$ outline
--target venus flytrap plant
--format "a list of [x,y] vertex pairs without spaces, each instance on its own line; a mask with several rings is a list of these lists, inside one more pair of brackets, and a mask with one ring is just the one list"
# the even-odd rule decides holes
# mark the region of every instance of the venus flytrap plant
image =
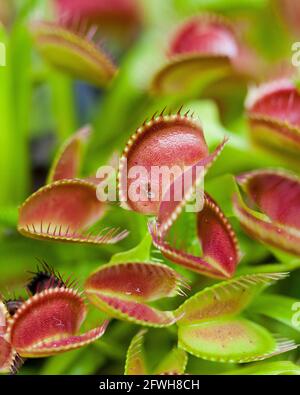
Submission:
[[298,160],[300,149],[300,120],[299,116],[300,102],[300,95],[297,87],[292,78],[284,77],[266,83],[250,90],[246,102],[246,107],[250,131],[250,135],[254,143],[259,145],[266,149],[270,149],[276,153],[283,155],[288,160]]
[[152,262],[131,262],[129,263],[111,264],[102,266],[95,272],[90,275],[85,285],[85,292],[91,303],[115,318],[126,320],[142,325],[157,327],[163,327],[171,325],[175,323],[177,318],[172,311],[161,311],[146,304],[166,297],[170,297],[184,294],[182,288],[184,285],[182,278],[172,269],[165,265]]
[[[172,38],[167,38],[166,64],[153,76],[149,70],[160,61],[154,40],[184,15],[175,11],[175,3],[188,11],[191,7],[230,10],[234,5],[224,0],[205,5],[203,1],[195,2],[167,1],[171,15],[165,15],[159,1],[117,0],[51,0],[57,20],[28,23],[36,48],[50,68],[36,67],[24,23],[35,7],[37,16],[46,3],[42,0],[26,2],[22,12],[22,28],[18,29],[8,59],[13,59],[15,67],[1,70],[3,93],[0,98],[4,148],[2,158],[3,203],[8,205],[13,183],[7,177],[10,167],[9,154],[20,131],[34,131],[30,138],[53,128],[53,120],[36,124],[28,119],[28,88],[32,81],[29,74],[17,73],[20,59],[32,60],[34,73],[33,89],[49,80],[58,110],[55,116],[66,136],[81,109],[73,107],[73,79],[80,79],[102,89],[99,105],[94,102],[94,88],[85,86],[84,93],[93,89],[91,112],[97,111],[97,133],[86,166],[88,177],[81,176],[82,154],[89,140],[90,128],[85,127],[70,137],[60,149],[51,167],[46,185],[31,195],[20,207],[18,229],[21,234],[33,239],[61,241],[91,245],[114,244],[126,237],[128,232],[105,228],[96,236],[94,230],[107,211],[107,203],[99,200],[98,190],[100,177],[91,172],[125,141],[127,130],[134,130],[146,113],[153,113],[157,108],[182,104],[185,110],[167,114],[163,111],[142,124],[130,138],[121,155],[118,173],[117,204],[134,212],[111,208],[109,222],[116,224],[127,221],[135,236],[147,234],[135,248],[115,254],[119,247],[110,246],[103,251],[83,246],[49,244],[21,238],[13,232],[15,212],[2,207],[0,211],[1,237],[5,242],[0,254],[5,265],[1,265],[0,283],[11,287],[23,284],[26,261],[34,249],[38,254],[57,261],[65,273],[73,266],[77,277],[84,279],[84,295],[75,284],[44,264],[26,285],[28,298],[0,298],[0,373],[14,373],[24,359],[56,355],[39,373],[96,373],[109,372],[108,360],[113,360],[113,373],[123,370],[124,347],[133,336],[133,324],[152,328],[150,335],[162,358],[157,366],[143,355],[144,329],[132,338],[127,354],[125,374],[185,374],[188,354],[199,358],[191,358],[191,369],[200,374],[207,360],[217,362],[208,366],[221,372],[228,368],[235,374],[287,374],[300,372],[296,365],[282,361],[231,368],[220,363],[244,363],[262,360],[297,348],[296,343],[285,338],[292,328],[299,332],[299,300],[272,294],[259,295],[266,287],[287,276],[285,271],[299,267],[299,178],[285,171],[269,170],[249,171],[254,168],[295,164],[298,151],[298,89],[289,77],[265,85],[249,95],[247,102],[248,117],[252,139],[262,147],[284,152],[285,160],[251,147],[245,138],[246,128],[241,119],[246,83],[259,74],[255,58],[240,40],[239,31],[247,40],[247,20],[232,25],[221,16],[194,15],[177,28]],[[104,37],[111,53],[120,54],[137,35],[144,15],[140,10],[145,11],[147,26],[136,46],[122,62],[119,74],[115,64],[97,42]],[[104,334],[108,322],[102,319],[103,315],[115,320],[105,341],[60,360],[57,354],[80,348],[99,339]],[[137,184],[129,175],[137,166],[147,170],[138,181],[143,200],[135,200],[130,193]],[[20,124],[15,129],[9,97],[12,88],[20,92],[18,81],[22,86],[15,112]],[[186,101],[201,95],[217,101],[230,132],[221,125],[214,102]],[[152,179],[152,167],[169,169],[171,178]],[[297,293],[297,276],[295,272],[289,296]],[[169,352],[167,345],[171,337],[178,339],[178,345]],[[283,262],[268,265],[270,251]],[[85,298],[98,309],[88,313]],[[203,190],[203,179],[214,163],[213,169]],[[13,85],[7,77],[11,73],[19,76]],[[28,180],[23,177],[21,189],[28,188]],[[280,336],[272,334],[271,328],[279,328]],[[185,291],[190,288],[194,295],[188,299]],[[242,256],[240,248],[247,257],[238,268]],[[190,114],[195,111],[202,125]],[[24,373],[31,372],[31,365],[24,367]],[[2,31],[4,40],[11,33]],[[105,180],[115,177],[113,170]],[[187,298],[182,304],[177,296]],[[96,325],[90,322],[100,316]],[[190,287],[180,273],[188,278]],[[234,175],[247,171],[235,179]],[[16,148],[16,157],[22,152]]]
[[[146,330],[141,330],[134,336],[129,346],[126,357],[125,371],[125,375],[142,375],[149,374],[149,369],[147,369],[146,362],[144,357],[144,353],[143,346]],[[187,365],[188,357],[185,351],[175,347],[159,364],[154,370],[151,374],[159,375],[177,375],[184,374]]]
[[116,67],[106,53],[92,41],[97,30],[92,27],[84,32],[84,27],[65,24],[57,22],[45,22],[36,22],[31,25],[31,29],[34,39],[36,47],[46,61],[55,68],[64,72],[75,78],[83,80],[100,87],[104,87],[108,85],[113,78],[117,71]]
[[26,301],[21,300],[11,309],[12,304],[1,301],[1,330],[0,334],[1,356],[1,370],[5,373],[10,371],[14,372],[17,364],[20,363],[20,358],[36,358],[54,355],[85,346],[98,339],[104,334],[109,321],[105,321],[101,325],[82,334],[78,334],[81,326],[86,317],[87,309],[84,299],[79,291],[73,287],[71,281],[65,281],[46,265],[36,273],[27,286],[27,290],[30,296]]
[[18,227],[19,232],[25,236],[41,239],[100,244],[108,242],[113,243],[119,241],[118,236],[115,231],[101,232],[97,235],[89,235],[88,230],[104,215],[104,205],[96,199],[96,185],[93,181],[72,179],[74,180],[62,180],[51,184],[36,192],[27,199],[21,207],[20,211]]
[[56,156],[54,160],[48,176],[47,184],[60,180],[67,179],[71,179],[76,177],[80,173],[80,169],[83,151],[87,142],[88,142],[91,132],[90,126],[84,127],[68,139],[62,146]]
[[234,194],[233,206],[236,215],[246,232],[256,239],[271,246],[293,255],[299,256],[300,252],[299,245],[299,230],[300,224],[299,220],[300,200],[300,178],[289,172],[281,170],[262,170],[264,169],[242,174],[237,177],[237,181],[252,205],[248,205],[243,199],[240,193]]
[[[160,177],[151,177],[151,168],[156,167],[167,167],[172,172],[175,167],[173,178],[181,178],[187,167],[193,167],[195,170],[191,170],[191,180],[193,185],[197,182],[196,177],[196,169],[202,167],[207,171],[222,150],[226,142],[226,139],[217,147],[213,153],[209,154],[203,131],[199,123],[190,116],[188,110],[185,114],[181,114],[181,110],[174,114],[164,115],[164,109],[158,116],[154,114],[150,121],[146,122],[138,128],[128,141],[126,145],[120,160],[118,180],[119,198],[125,207],[144,214],[157,215],[161,201],[173,181],[172,179],[163,184],[164,180]],[[141,166],[147,171],[146,177],[142,176],[140,182],[145,187],[146,193],[146,199],[138,201],[132,201],[127,193],[134,181],[128,178],[131,168]],[[185,188],[184,193],[187,193],[188,188]]]
[[169,60],[166,64],[154,77],[152,84],[152,89],[156,94],[179,93],[184,93],[187,91],[199,92],[199,88],[207,86],[211,83],[222,79],[233,74],[237,79],[240,72],[239,62],[242,58],[242,47],[238,41],[237,35],[233,27],[226,19],[216,15],[200,15],[197,17],[193,17],[189,19],[180,26],[169,44],[168,54]]
[[274,337],[270,332],[261,326],[243,317],[242,313],[258,293],[274,282],[286,277],[286,273],[269,273],[267,274],[256,274],[243,276],[214,285],[199,292],[190,298],[178,308],[177,314],[183,314],[182,318],[177,322],[179,328],[178,333],[179,347],[196,356],[205,359],[222,362],[235,362],[242,363],[260,360],[297,348],[293,341]]
[[133,337],[128,348],[126,356],[125,370],[124,373],[126,375],[142,375],[146,374],[147,370],[145,361],[143,353],[144,353],[143,346],[144,340],[144,336],[147,330],[141,330]]
[[102,218],[105,212],[105,204],[97,199],[97,193],[98,180],[94,177],[83,179],[77,178],[81,158],[81,154],[83,143],[87,140],[89,133],[88,128],[84,128],[68,140],[60,150],[50,171],[48,179],[50,183],[33,194],[20,206],[19,215],[18,229],[21,234],[30,237],[45,240],[55,240],[69,242],[75,242],[91,244],[109,244],[118,242],[128,235],[126,231],[120,232],[114,228],[101,230],[98,234],[89,233],[89,229]]
[[[204,274],[222,278],[232,276],[239,259],[239,255],[236,238],[229,222],[216,204],[207,194],[204,198],[204,209],[195,215],[197,219],[197,233],[203,248],[203,259],[192,254],[187,251],[183,251],[169,244],[166,239],[169,230],[182,212],[193,194],[199,194],[199,190],[194,190],[202,180],[201,176],[206,173],[221,152],[227,140],[223,141],[212,154],[209,154],[202,128],[186,114],[181,115],[180,110],[177,114],[166,116],[162,114],[140,127],[127,144],[120,161],[119,174],[119,191],[121,203],[126,201],[127,207],[144,214],[157,214],[157,223],[151,222],[149,227],[155,246],[169,259],[190,269]],[[146,199],[132,202],[125,194],[133,183],[128,177],[130,170],[135,166],[143,166],[147,171],[146,177],[140,181],[148,188]],[[163,185],[162,178],[149,179],[150,169],[154,166],[166,166],[170,167],[178,165],[180,171],[174,176],[174,180]],[[175,199],[178,191],[182,192],[181,199]],[[216,233],[218,237],[211,241],[211,236]],[[200,167],[204,170],[200,174],[196,172]]]
[[161,311],[151,306],[151,302],[167,297],[173,297],[179,295],[184,296],[185,293],[183,289],[188,287],[184,279],[173,269],[164,264],[151,261],[150,254],[151,238],[148,235],[138,246],[130,251],[118,254],[113,257],[111,262],[96,269],[87,279],[84,287],[85,293],[90,301],[98,308],[113,317],[146,326],[155,327],[162,327],[173,325],[178,319],[172,311]]

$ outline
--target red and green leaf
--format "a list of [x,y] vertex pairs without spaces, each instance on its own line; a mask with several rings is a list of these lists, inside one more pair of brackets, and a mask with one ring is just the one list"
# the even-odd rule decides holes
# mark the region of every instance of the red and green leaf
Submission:
[[245,173],[237,177],[238,182],[245,192],[261,211],[268,216],[271,220],[290,227],[295,228],[300,230],[300,180],[297,176],[287,172],[288,171],[270,170],[260,170],[246,173]]
[[194,90],[198,91],[202,88],[217,80],[217,81],[229,74],[231,69],[229,59],[224,56],[214,56],[190,54],[191,55],[182,55],[173,57],[172,60],[165,64],[155,75],[152,81],[151,90],[154,94],[179,94],[183,92]]
[[155,76],[152,83],[152,90],[156,93],[177,93],[189,91],[192,89],[197,89],[232,73],[232,67],[240,52],[239,45],[237,41],[236,35],[229,23],[224,19],[217,16],[208,15],[203,15],[189,19],[180,27],[171,41],[168,53],[169,61]]
[[264,328],[240,316],[241,312],[248,306],[259,292],[276,281],[286,277],[286,273],[268,273],[247,275],[215,285],[196,294],[180,306],[177,312],[182,318],[178,321],[179,329],[178,333],[179,347],[196,356],[205,359],[222,362],[236,362],[240,363],[261,360],[293,349],[297,347],[293,341],[274,337]]
[[138,1],[134,0],[84,0],[55,0],[57,7],[58,15],[65,20],[68,24],[73,25],[79,18],[90,26],[95,25],[100,28],[102,33],[107,35],[119,32],[122,36],[127,35],[132,35],[138,28],[141,22],[141,14]]
[[118,264],[110,264],[102,266],[92,274],[91,274],[86,283],[86,288],[89,293],[97,292],[109,295],[122,295],[129,300],[145,302],[155,301],[164,297],[172,297],[181,293],[185,283],[182,277],[171,268],[162,264],[150,262],[131,262]]
[[183,317],[178,321],[178,325],[195,324],[220,319],[232,317],[240,313],[251,303],[255,296],[268,286],[278,280],[283,279],[288,275],[285,273],[263,273],[261,274],[251,274],[242,276],[216,284],[199,292],[184,302],[177,310],[177,314]]
[[101,326],[81,335],[76,335],[86,316],[86,308],[83,299],[76,291],[66,288],[52,288],[36,294],[27,300],[18,310],[9,324],[7,334],[10,343],[20,356],[27,357],[41,357],[55,354],[84,346],[98,339],[105,331],[107,325],[107,321]]
[[[132,136],[127,143],[120,161],[119,174],[119,194],[121,202],[126,202],[126,206],[136,211],[146,214],[157,214],[159,209],[159,205],[164,192],[169,186],[172,181],[170,180],[169,184],[163,186],[161,177],[157,179],[152,180],[150,176],[152,167],[156,166],[159,167],[166,166],[170,169],[176,166],[179,170],[179,173],[185,171],[184,166],[191,166],[208,156],[208,148],[206,144],[202,129],[199,124],[186,114],[182,115],[179,113],[172,115],[160,115],[143,124]],[[145,186],[145,201],[132,202],[128,193],[133,181],[128,178],[128,174],[134,166],[142,166],[147,172],[146,178],[140,180]]]
[[[133,337],[128,350],[127,353],[125,369],[125,374],[130,375],[142,375],[149,374],[147,369],[145,360],[143,347],[144,339],[146,332],[145,330],[142,330]],[[166,355],[156,368],[152,374],[159,375],[177,375],[184,374],[187,363],[188,358],[186,352],[183,350],[175,347],[173,350]]]
[[153,327],[164,327],[172,325],[176,322],[177,319],[172,311],[161,311],[148,305],[125,299],[115,296],[109,296],[104,294],[86,291],[88,297],[91,303],[93,303],[96,307],[105,312],[110,316],[119,319],[135,323],[141,325]]
[[268,149],[272,149],[295,158],[299,157],[300,147],[300,119],[299,115],[300,105],[300,95],[295,85],[291,79],[285,78],[272,81],[262,85],[259,87],[251,90],[246,103],[251,134],[253,141]]
[[89,30],[85,36],[75,30],[54,22],[39,22],[32,24],[31,29],[36,47],[45,60],[54,67],[76,78],[81,79],[101,87],[106,86],[112,79],[116,73],[116,68],[105,52],[95,45],[91,38],[93,30]]
[[212,361],[245,363],[265,359],[281,353],[289,351],[297,347],[293,341],[283,340],[278,341],[263,327],[243,318],[237,317],[204,322],[195,324],[180,326],[178,331],[179,347],[198,357]]
[[182,288],[186,286],[182,278],[172,269],[165,265],[151,262],[127,262],[129,263],[110,264],[102,266],[89,277],[85,284],[85,292],[90,301],[101,310],[114,317],[125,320],[134,322],[142,325],[158,327],[172,325],[176,320],[174,313],[169,311],[161,311],[146,304],[146,302],[151,302],[166,297],[170,297],[183,294]]
[[60,149],[55,159],[50,171],[48,178],[48,184],[59,180],[68,179],[73,179],[79,176],[79,173],[83,148],[89,137],[91,130],[89,126],[87,126],[81,129],[67,140]]
[[141,330],[132,339],[127,352],[126,358],[125,371],[125,375],[143,375],[147,374],[145,359],[143,353],[143,348],[144,336],[146,332],[145,330]]
[[250,235],[258,240],[287,252],[298,256],[300,253],[299,245],[300,235],[300,224],[299,220],[300,206],[300,181],[298,177],[287,172],[271,170],[259,170],[238,176],[237,180],[250,200],[260,211],[253,209],[246,205],[239,193],[235,194],[233,202],[235,213],[244,228]]
[[[222,152],[228,141],[226,137],[216,148],[213,153],[207,156],[188,168],[184,173],[176,178],[170,185],[163,196],[159,206],[159,210],[157,220],[159,228],[159,232],[161,236],[165,235],[171,227],[186,206],[187,202],[191,200],[194,195],[200,193],[196,188],[203,185],[203,178]],[[180,199],[177,199],[177,193],[180,193]],[[205,199],[203,196],[203,204]]]
[[[197,235],[202,248],[202,257],[194,255],[188,251],[178,248],[167,241],[166,237],[160,237],[160,228],[154,224],[150,224],[150,231],[152,235],[154,245],[169,259],[173,262],[188,268],[189,269],[208,276],[219,278],[227,278],[233,275],[240,258],[240,255],[236,238],[233,230],[229,222],[221,210],[213,200],[206,194],[204,200],[204,209],[195,215],[197,230]],[[174,217],[176,221],[176,214]]]
[[74,179],[57,181],[42,188],[29,197],[20,208],[18,228],[19,232],[26,236],[39,239],[43,239],[94,244],[116,243],[128,235],[126,231],[120,232],[116,229],[105,229],[96,235],[88,233],[89,228],[97,222],[103,215],[105,211],[105,205],[97,199],[96,191],[97,185],[93,180],[86,180]]

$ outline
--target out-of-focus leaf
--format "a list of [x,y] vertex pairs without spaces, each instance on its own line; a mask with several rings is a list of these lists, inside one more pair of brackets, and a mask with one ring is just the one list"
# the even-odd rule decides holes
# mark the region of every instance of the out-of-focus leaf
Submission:
[[252,305],[251,304],[250,310],[256,313],[259,313],[279,321],[286,325],[287,325],[300,332],[300,300],[294,299],[289,297],[278,295],[262,295],[256,299]]
[[0,83],[1,87],[0,94],[0,114],[1,112],[0,123],[1,132],[0,135],[0,145],[1,149],[0,162],[0,177],[1,181],[0,202],[2,204],[11,204],[10,199],[13,187],[13,183],[11,175],[13,174],[13,168],[14,164],[12,160],[13,140],[13,112],[11,104],[12,102],[12,93],[10,89],[11,77],[12,72],[10,62],[10,50],[8,37],[4,27],[0,24],[0,31],[1,53],[4,53],[6,60],[9,64],[6,67],[0,66]]
[[300,375],[300,367],[292,362],[290,361],[277,361],[275,362],[257,363],[250,366],[244,367],[246,368],[235,369],[231,371],[222,374],[229,375]]
[[49,84],[51,95],[51,102],[55,128],[60,142],[61,143],[70,136],[73,131],[77,128],[77,124],[78,120],[76,116],[75,109],[75,100],[74,98],[75,90],[73,82],[69,76],[55,70],[49,70],[48,77]]
[[[297,175],[283,170],[267,170],[258,170],[244,173],[236,177],[239,184],[244,191],[250,203],[247,204],[240,193],[238,191],[233,197],[233,205],[235,214],[239,220],[244,230],[256,240],[296,256],[300,256],[300,250],[297,248],[299,243],[299,236],[298,234],[300,225],[299,218],[300,179]],[[254,209],[249,204],[256,205]]]
[[244,130],[237,134],[224,128],[221,124],[218,113],[217,106],[211,101],[201,100],[203,101],[193,101],[187,102],[183,108],[183,111],[189,110],[195,114],[202,126],[207,143],[210,148],[215,146],[224,136],[228,136],[229,142],[223,152],[222,155],[214,165],[208,176],[211,178],[226,173],[236,174],[243,171],[251,170],[254,168],[286,166],[285,162],[270,154],[261,151],[250,145],[249,141],[245,137],[246,130]]
[[205,182],[205,189],[218,203],[226,216],[231,217],[234,215],[232,208],[232,196],[237,190],[237,186],[233,175],[228,174],[216,177]]
[[173,350],[169,352],[167,356],[163,359],[155,370],[155,374],[174,374],[178,375],[186,373],[185,372],[186,366],[188,361],[188,357],[185,351],[177,348],[174,348]]
[[72,29],[55,22],[37,22],[31,25],[31,30],[36,47],[46,61],[55,68],[62,71],[75,78],[79,78],[101,87],[106,86],[114,76],[117,70],[115,66],[105,52],[92,41],[93,34],[89,31],[83,32],[74,28]]
[[0,226],[12,228],[16,228],[18,220],[18,209],[17,207],[9,206],[2,206],[4,207],[0,207]]
[[40,374],[45,375],[51,375],[66,374],[68,369],[74,364],[80,360],[81,356],[84,352],[84,349],[77,349],[79,350],[74,350],[67,353],[48,358],[45,362],[45,363],[40,372]]
[[[31,79],[32,57],[31,59],[32,41],[26,25],[21,22],[15,25],[11,35],[11,57],[9,66],[12,72],[11,87],[13,94],[11,106],[13,109],[13,150],[16,159],[14,162],[13,174],[18,174],[19,181],[15,185],[12,198],[17,204],[26,197],[28,190],[31,177],[30,173],[29,142],[30,114],[32,109],[31,104],[32,90],[33,88]],[[22,62],[22,66],[20,69],[20,62]]]
[[128,349],[126,358],[125,371],[125,375],[143,375],[147,374],[147,370],[143,353],[143,345],[145,330],[142,330],[135,335],[132,340]]
[[260,265],[254,265],[252,266],[248,265],[242,266],[238,268],[238,273],[241,274],[260,273],[281,272],[289,272],[300,268],[300,260],[291,260],[286,262],[278,263],[271,263]]
[[233,0],[229,1],[225,0],[173,0],[174,3],[178,10],[182,12],[193,13],[199,11],[207,10],[212,11],[226,11],[231,10],[258,9],[265,7],[267,4],[267,0]]
[[64,179],[70,179],[75,178],[79,176],[79,171],[82,157],[82,153],[84,145],[88,139],[91,131],[89,127],[87,126],[78,131],[65,142],[60,149],[53,163],[48,176],[48,183],[49,183]]

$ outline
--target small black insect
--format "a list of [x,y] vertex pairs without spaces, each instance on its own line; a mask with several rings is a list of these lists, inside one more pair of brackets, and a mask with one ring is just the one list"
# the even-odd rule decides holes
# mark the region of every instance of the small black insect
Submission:
[[27,285],[26,288],[31,295],[34,295],[43,291],[47,289],[60,287],[67,287],[67,286],[59,273],[56,272],[53,268],[43,261],[40,266],[38,266],[36,272],[31,272],[33,276]]

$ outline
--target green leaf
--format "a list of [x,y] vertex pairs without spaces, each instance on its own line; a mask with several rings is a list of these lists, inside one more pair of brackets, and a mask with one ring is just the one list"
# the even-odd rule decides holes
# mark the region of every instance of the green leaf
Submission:
[[134,336],[127,351],[125,369],[125,375],[143,375],[147,374],[147,370],[143,353],[143,348],[144,336],[147,330],[141,330]]
[[263,359],[277,352],[278,347],[275,340],[267,330],[256,324],[243,318],[231,318],[227,319],[220,319],[215,321],[203,322],[198,324],[179,326],[178,336],[179,347],[192,354],[198,357],[209,360],[223,362],[248,362]]
[[223,373],[223,374],[228,375],[300,375],[300,367],[290,361],[277,361],[275,362],[258,363],[253,365]]
[[74,84],[71,78],[67,75],[65,75],[55,70],[51,70],[48,74],[48,80],[50,87],[51,91],[52,107],[53,116],[55,120],[55,127],[59,138],[59,142],[62,143],[65,139],[69,137],[77,127],[77,122],[74,96],[75,92]]
[[152,239],[150,234],[147,233],[146,235],[140,243],[135,247],[134,248],[124,252],[118,253],[113,256],[110,261],[110,263],[135,262],[146,262],[150,260],[150,252],[152,243]]
[[181,12],[185,12],[192,13],[202,10],[216,11],[220,11],[252,9],[258,9],[262,8],[268,4],[267,0],[229,0],[231,1],[225,0],[173,0],[175,5]]
[[14,183],[15,183],[12,176],[14,163],[12,161],[13,154],[12,156],[14,142],[13,141],[13,110],[11,105],[12,101],[11,83],[12,73],[10,61],[10,50],[9,41],[5,29],[0,24],[0,42],[5,45],[6,61],[6,67],[0,66],[0,111],[1,115],[0,120],[0,177],[1,181],[0,200],[0,204],[11,204],[11,196]]
[[51,375],[66,374],[66,371],[73,365],[75,365],[76,361],[80,360],[85,350],[86,349],[80,349],[76,350],[73,350],[67,353],[62,354],[52,357],[48,358],[41,370],[41,374],[46,375]]
[[75,78],[81,79],[97,86],[102,87],[107,86],[114,76],[117,70],[115,66],[105,52],[100,49],[87,35],[78,29],[77,32],[73,25],[72,29],[55,22],[36,22],[30,26],[31,31],[34,41],[35,46],[41,55],[52,67],[65,73]]
[[266,316],[274,319],[300,332],[300,300],[284,296],[278,295],[261,295],[251,306],[250,311],[262,314]]
[[160,362],[160,363],[156,369],[154,374],[158,375],[159,374],[173,374],[177,375],[184,374],[188,360],[188,357],[185,351],[176,347]]
[[[14,143],[14,154],[17,159],[14,164],[14,171],[18,176],[18,182],[15,186],[14,194],[17,198],[17,203],[24,199],[28,193],[29,185],[31,176],[30,171],[30,160],[28,147],[30,140],[29,132],[31,124],[32,102],[32,94],[33,90],[32,77],[32,40],[27,27],[26,22],[19,21],[14,26],[11,35],[11,63],[10,65],[12,72],[11,88],[13,93],[12,101],[14,127],[13,131]],[[19,66],[21,61],[22,67]]]
[[49,184],[58,180],[75,178],[79,176],[79,172],[84,149],[91,132],[90,127],[86,126],[79,130],[66,140],[59,149],[52,164],[50,171],[48,175],[47,183]]
[[286,273],[269,273],[265,274],[260,274],[246,275],[216,284],[199,292],[190,298],[181,305],[176,312],[177,316],[184,315],[178,322],[178,325],[182,325],[205,322],[236,315],[242,311],[250,304],[254,297],[266,287],[272,284],[273,282],[286,277]]

